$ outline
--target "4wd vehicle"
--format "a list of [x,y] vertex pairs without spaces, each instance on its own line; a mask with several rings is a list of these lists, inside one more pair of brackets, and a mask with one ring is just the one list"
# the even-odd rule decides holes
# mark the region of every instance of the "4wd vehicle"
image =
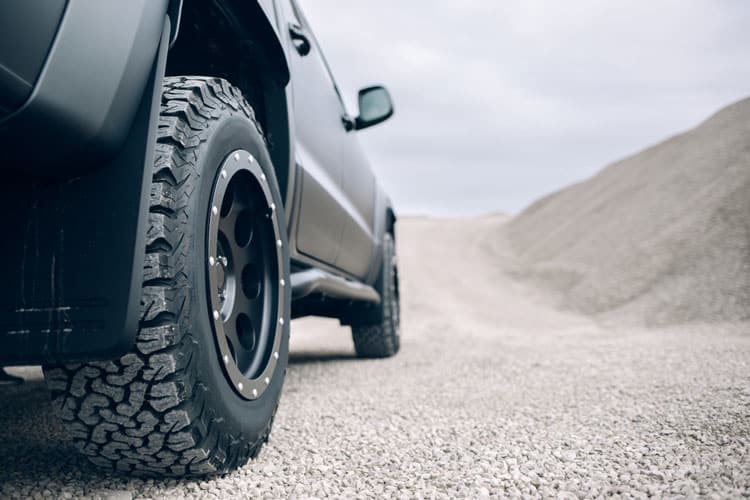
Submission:
[[394,242],[395,213],[363,155],[355,132],[386,120],[394,112],[386,89],[370,87],[359,92],[360,116],[348,116],[321,50],[295,0],[3,0],[0,4],[0,159],[3,244],[0,262],[0,366],[42,363],[55,407],[79,450],[100,466],[140,474],[197,475],[228,472],[256,456],[269,435],[287,365],[290,319],[307,315],[331,316],[352,327],[355,350],[361,357],[388,357],[399,350],[399,294]]

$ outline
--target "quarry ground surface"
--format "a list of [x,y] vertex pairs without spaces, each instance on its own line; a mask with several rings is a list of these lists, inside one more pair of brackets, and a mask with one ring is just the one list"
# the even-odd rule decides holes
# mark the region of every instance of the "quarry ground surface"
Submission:
[[13,369],[28,378],[24,386],[0,389],[0,497],[204,498],[364,496],[441,497],[520,496],[581,497],[611,494],[733,497],[750,492],[750,330],[746,323],[700,324],[654,329],[610,323],[555,309],[540,291],[508,277],[517,264],[504,237],[505,216],[448,220],[417,218],[401,220],[398,235],[403,306],[402,351],[394,359],[370,361],[355,360],[349,331],[328,320],[304,320],[293,322],[291,363],[271,440],[257,460],[234,474],[205,481],[142,480],[101,473],[76,454],[55,418],[38,368]]

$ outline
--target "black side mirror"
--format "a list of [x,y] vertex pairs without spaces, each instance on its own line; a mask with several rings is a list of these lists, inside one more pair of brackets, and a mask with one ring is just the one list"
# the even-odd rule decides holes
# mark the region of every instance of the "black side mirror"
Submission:
[[359,115],[355,121],[355,130],[361,130],[376,125],[385,121],[391,117],[394,113],[394,109],[391,97],[387,89],[381,86],[374,86],[360,90],[358,95],[359,107]]

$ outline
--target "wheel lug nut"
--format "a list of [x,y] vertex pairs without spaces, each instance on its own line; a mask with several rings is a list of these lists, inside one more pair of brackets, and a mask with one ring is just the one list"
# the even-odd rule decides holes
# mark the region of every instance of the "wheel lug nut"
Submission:
[[219,311],[215,310],[213,312],[213,316],[214,320],[218,320],[220,316],[220,315]]
[[282,279],[280,281],[280,286],[283,287],[285,286],[285,281],[286,280]]
[[270,381],[269,377],[266,377],[265,379],[265,383],[267,386],[270,382]]
[[261,179],[264,181],[266,181],[266,176],[263,172],[261,175]]
[[277,245],[280,249],[282,246],[282,242],[279,238],[279,240],[277,240]]
[[253,156],[252,155],[248,155],[248,159],[247,157],[249,163],[253,163],[255,160]]
[[216,216],[218,214],[218,210],[217,206],[212,206],[211,213],[212,211],[212,215]]
[[239,161],[240,157],[239,153],[235,153],[234,155],[234,159],[235,161]]
[[216,262],[215,258],[212,256],[210,257],[209,258],[209,265],[211,266],[215,266]]
[[244,387],[242,382],[239,382],[238,385],[239,390],[242,391]]
[[253,397],[257,397],[258,393],[257,389],[253,389],[252,393],[253,395]]
[[284,324],[284,320],[283,318],[279,318],[279,322],[282,326]]
[[221,176],[222,178],[226,178],[227,176],[227,172],[226,170],[222,170],[221,172]]
[[279,356],[278,352],[274,352],[274,358],[278,360]]
[[227,355],[224,355],[223,358],[224,363],[227,364],[228,364],[229,359]]

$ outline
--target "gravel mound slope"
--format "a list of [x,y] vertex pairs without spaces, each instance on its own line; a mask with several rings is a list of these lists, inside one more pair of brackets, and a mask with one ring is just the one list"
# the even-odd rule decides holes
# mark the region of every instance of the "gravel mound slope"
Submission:
[[554,290],[559,305],[582,313],[609,316],[652,325],[743,320],[750,316],[750,151],[750,98],[722,110],[696,128],[607,167],[593,178],[553,194],[535,203],[510,222],[507,235],[523,265],[516,270],[517,275]]

